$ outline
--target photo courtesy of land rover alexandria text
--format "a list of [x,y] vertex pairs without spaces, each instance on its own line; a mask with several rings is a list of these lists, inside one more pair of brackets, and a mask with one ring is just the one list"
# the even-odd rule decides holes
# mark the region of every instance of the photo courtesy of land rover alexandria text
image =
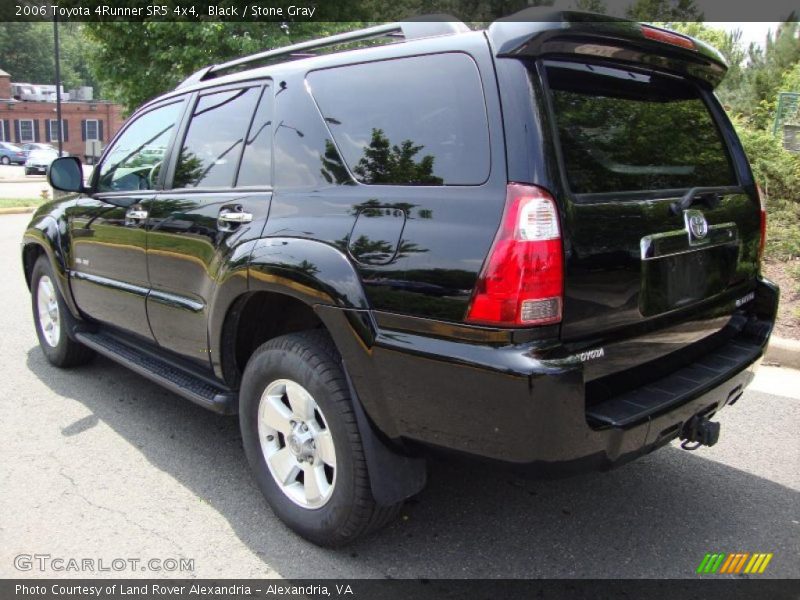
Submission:
[[713,92],[728,68],[718,52],[700,41],[652,26],[585,13],[529,9],[474,32],[457,20],[424,18],[371,27],[209,66],[131,115],[85,182],[78,158],[58,158],[48,171],[52,187],[67,193],[38,209],[23,237],[22,256],[40,346],[57,367],[82,366],[98,352],[218,414],[238,415],[246,458],[273,512],[300,535],[320,545],[342,545],[391,521],[404,501],[424,488],[430,453],[486,461],[542,477],[611,468],[678,439],[689,449],[716,444],[721,432],[717,412],[741,399],[767,344],[775,319],[779,289],[760,275],[766,217],[758,188],[734,129]]

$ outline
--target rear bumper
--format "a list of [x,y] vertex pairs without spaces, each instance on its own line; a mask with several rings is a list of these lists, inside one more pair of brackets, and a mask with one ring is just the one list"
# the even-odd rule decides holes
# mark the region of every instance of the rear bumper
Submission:
[[[576,355],[556,360],[542,360],[543,350],[533,345],[495,347],[458,342],[393,331],[379,333],[366,352],[343,349],[343,355],[362,403],[375,425],[390,438],[413,441],[512,464],[547,475],[613,467],[650,451],[677,437],[683,424],[698,413],[711,415],[740,399],[742,390],[751,382],[770,335],[779,296],[775,285],[760,280],[748,319],[730,342],[747,351],[727,355],[731,361],[712,376],[698,379],[691,385],[676,386],[672,399],[657,398],[638,415],[617,410],[616,417],[602,423],[587,413],[584,365]],[[687,367],[696,371],[704,367],[700,361]],[[676,370],[672,385],[685,378]]]

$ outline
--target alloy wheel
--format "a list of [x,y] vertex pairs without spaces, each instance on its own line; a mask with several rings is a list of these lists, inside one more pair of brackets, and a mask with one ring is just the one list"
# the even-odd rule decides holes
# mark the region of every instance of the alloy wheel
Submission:
[[308,509],[321,508],[331,499],[336,481],[336,455],[332,436],[323,413],[310,393],[302,385],[287,379],[279,379],[269,384],[261,396],[258,413],[258,428],[260,445],[269,471],[283,493],[298,506]]

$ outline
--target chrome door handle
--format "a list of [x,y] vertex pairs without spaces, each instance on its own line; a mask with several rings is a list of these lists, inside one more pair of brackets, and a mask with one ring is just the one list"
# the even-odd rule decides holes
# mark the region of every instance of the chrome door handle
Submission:
[[126,219],[131,219],[138,220],[147,219],[148,215],[148,211],[140,209],[129,209],[125,214]]
[[226,210],[222,210],[219,214],[218,220],[225,223],[234,224],[250,223],[253,219],[253,215],[250,213]]

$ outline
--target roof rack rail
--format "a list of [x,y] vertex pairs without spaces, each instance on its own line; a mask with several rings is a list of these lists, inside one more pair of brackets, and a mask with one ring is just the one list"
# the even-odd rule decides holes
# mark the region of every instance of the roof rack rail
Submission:
[[221,72],[247,64],[278,59],[292,60],[314,56],[310,51],[348,43],[384,37],[402,38],[406,40],[465,32],[470,30],[464,23],[449,15],[428,15],[401,22],[390,23],[352,31],[282,47],[254,54],[222,63],[208,66],[194,73],[176,87],[181,88],[206,80]]

